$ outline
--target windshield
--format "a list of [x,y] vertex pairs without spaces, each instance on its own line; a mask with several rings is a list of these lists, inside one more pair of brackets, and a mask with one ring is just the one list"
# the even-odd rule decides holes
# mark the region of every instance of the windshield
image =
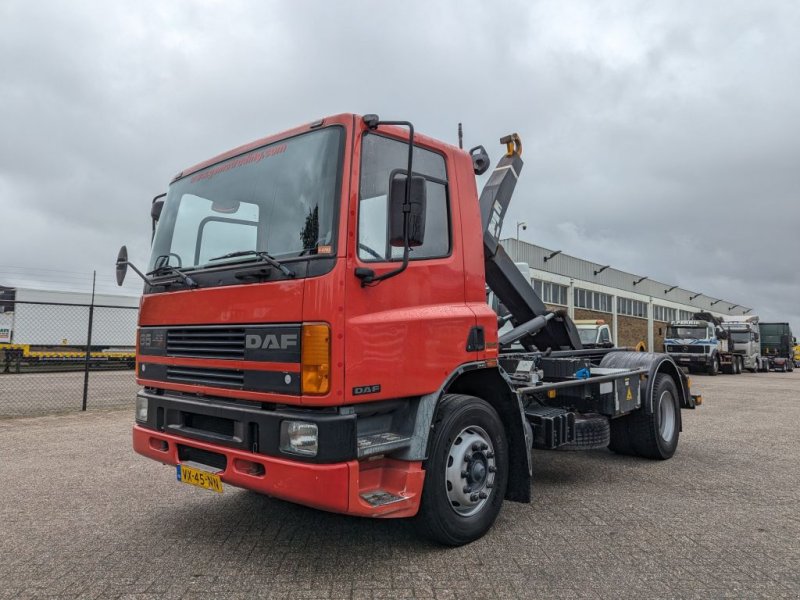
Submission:
[[591,344],[596,343],[597,337],[597,330],[593,328],[578,328],[579,335],[580,339],[583,344]]
[[[154,238],[149,270],[167,264],[178,267],[191,268],[205,265],[213,258],[232,252],[259,250],[281,259],[305,255],[333,253],[335,204],[341,150],[342,128],[330,127],[271,144],[216,164],[176,181],[170,187]],[[254,260],[250,256],[227,259],[231,261]],[[220,260],[213,265],[225,264]]]
[[680,339],[705,339],[707,336],[707,329],[703,327],[690,327],[670,326],[667,331],[667,338]]
[[748,343],[750,340],[750,332],[730,332],[730,336],[731,340],[735,343]]

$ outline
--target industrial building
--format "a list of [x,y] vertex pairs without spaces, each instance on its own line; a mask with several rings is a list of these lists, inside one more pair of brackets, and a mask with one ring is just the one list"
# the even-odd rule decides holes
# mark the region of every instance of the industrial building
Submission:
[[636,347],[659,352],[663,351],[663,340],[668,322],[681,319],[690,319],[693,313],[703,311],[722,317],[749,314],[752,309],[739,304],[620,270],[511,238],[501,242],[515,262],[528,264],[531,283],[542,300],[553,310],[566,308],[573,319],[593,319],[602,320],[611,325],[614,339],[618,346]]

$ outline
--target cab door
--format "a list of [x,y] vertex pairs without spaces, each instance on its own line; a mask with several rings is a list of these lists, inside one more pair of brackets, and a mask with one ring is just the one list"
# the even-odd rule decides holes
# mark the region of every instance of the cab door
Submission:
[[468,350],[468,338],[476,323],[475,313],[465,303],[464,265],[459,224],[460,218],[456,187],[450,177],[449,150],[425,139],[415,140],[412,174],[424,177],[427,197],[425,233],[422,245],[411,249],[408,267],[405,271],[389,279],[366,285],[356,275],[356,269],[371,269],[376,276],[397,269],[402,263],[403,248],[389,244],[388,195],[391,177],[398,172],[406,173],[408,156],[407,136],[398,128],[381,126],[376,130],[362,129],[354,143],[348,234],[346,287],[345,370],[345,398],[354,402],[421,395],[436,391],[455,367],[476,358],[476,349]]

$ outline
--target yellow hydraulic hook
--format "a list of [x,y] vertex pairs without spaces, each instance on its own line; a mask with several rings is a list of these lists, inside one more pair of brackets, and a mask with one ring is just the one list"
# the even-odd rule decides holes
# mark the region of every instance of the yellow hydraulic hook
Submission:
[[520,138],[517,133],[513,133],[500,139],[500,144],[506,144],[506,156],[512,157],[515,154],[521,157],[522,153],[522,143]]

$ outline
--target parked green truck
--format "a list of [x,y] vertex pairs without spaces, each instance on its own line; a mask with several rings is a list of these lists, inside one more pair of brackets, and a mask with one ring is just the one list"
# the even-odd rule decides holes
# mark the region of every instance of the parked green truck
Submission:
[[769,369],[784,372],[793,371],[794,367],[794,346],[796,342],[791,329],[789,323],[763,323],[759,323],[761,350],[762,356],[767,357],[769,361]]

